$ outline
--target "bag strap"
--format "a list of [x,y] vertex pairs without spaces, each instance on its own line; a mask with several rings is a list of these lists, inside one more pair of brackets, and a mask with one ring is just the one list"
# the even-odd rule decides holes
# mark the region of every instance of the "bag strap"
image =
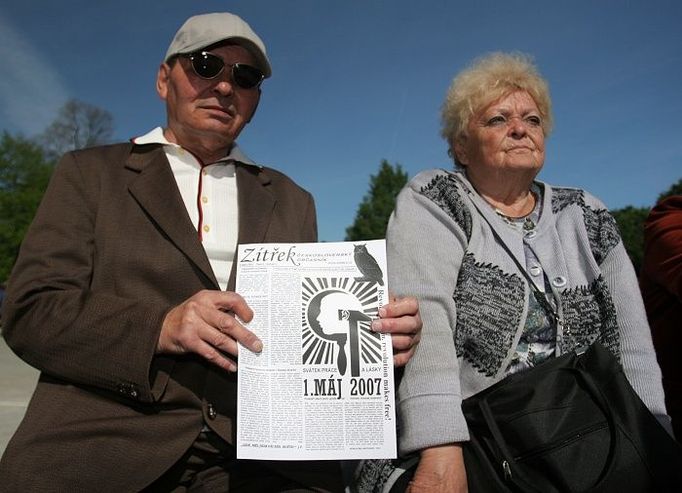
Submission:
[[472,198],[471,202],[480,215],[486,222],[489,226],[493,234],[514,262],[518,269],[525,278],[535,298],[545,310],[557,326],[567,333],[568,327],[560,316],[557,310],[550,304],[545,295],[545,293],[541,292],[526,270],[521,264],[499,233]]
[[[597,490],[613,471],[621,444],[621,439],[613,412],[599,386],[589,372],[579,367],[566,366],[554,369],[550,371],[569,371],[574,373],[592,399],[601,409],[605,415],[611,439],[605,466],[596,483],[585,491]],[[488,396],[479,401],[480,410],[502,457],[500,464],[505,480],[513,484],[522,491],[532,493],[542,493],[530,478],[528,478],[521,467],[519,467],[507,444],[501,431],[498,426],[494,415],[487,400]]]

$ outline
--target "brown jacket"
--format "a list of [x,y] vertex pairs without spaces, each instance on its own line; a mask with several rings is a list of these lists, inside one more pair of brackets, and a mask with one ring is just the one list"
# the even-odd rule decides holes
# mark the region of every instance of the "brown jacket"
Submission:
[[[3,491],[138,491],[163,473],[189,448],[205,422],[226,441],[235,442],[236,378],[192,356],[154,356],[154,352],[165,313],[202,289],[220,289],[186,210],[161,145],[118,144],[69,153],[59,162],[36,216],[26,236],[8,286],[2,314],[3,334],[10,347],[24,360],[43,372],[25,417],[0,462],[0,481]],[[239,243],[317,241],[314,201],[309,194],[276,170],[238,164]],[[275,468],[303,481],[331,488],[339,466],[329,463],[274,463]],[[228,288],[234,289],[234,269]]]

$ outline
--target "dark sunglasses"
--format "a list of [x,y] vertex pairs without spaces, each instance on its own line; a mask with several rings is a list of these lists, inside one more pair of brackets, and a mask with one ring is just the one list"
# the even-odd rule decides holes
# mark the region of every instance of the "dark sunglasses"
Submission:
[[[179,55],[190,59],[193,71],[196,75],[203,79],[210,80],[219,76],[224,70],[226,65],[222,58],[209,52],[203,51]],[[251,89],[259,86],[264,78],[263,73],[257,68],[247,64],[238,63],[229,65],[231,71],[231,77],[233,82],[242,89]]]

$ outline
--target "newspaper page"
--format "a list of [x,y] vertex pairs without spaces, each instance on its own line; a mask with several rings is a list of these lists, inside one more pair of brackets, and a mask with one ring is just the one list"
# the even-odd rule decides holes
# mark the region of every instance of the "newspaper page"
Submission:
[[385,239],[362,242],[275,244],[247,244],[238,246],[237,289],[254,311],[254,319],[246,326],[263,341],[264,349],[258,355],[240,346],[239,352],[237,434],[237,457],[241,459],[302,460],[396,458],[393,358],[390,336],[370,331],[371,320],[378,318],[378,308],[388,302]]

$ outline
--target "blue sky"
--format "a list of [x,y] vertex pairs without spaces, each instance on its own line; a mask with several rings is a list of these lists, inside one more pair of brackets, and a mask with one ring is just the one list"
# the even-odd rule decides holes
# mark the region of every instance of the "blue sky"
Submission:
[[503,2],[442,0],[300,0],[168,1],[0,0],[0,130],[31,136],[41,132],[68,98],[77,98],[110,111],[114,117],[116,140],[126,140],[165,122],[165,110],[154,89],[156,70],[174,33],[186,17],[200,12],[230,11],[244,17],[265,41],[273,67],[273,77],[264,83],[261,104],[255,118],[239,139],[240,144],[255,161],[280,169],[315,195],[321,240],[342,240],[368,187],[369,175],[376,172],[382,159],[401,164],[411,177],[423,168],[452,167],[439,134],[439,108],[452,77],[475,57],[493,51],[520,51],[532,54],[551,88],[556,126],[548,142],[546,164],[539,178],[554,184],[587,188],[612,208],[652,205],[659,193],[682,176],[682,2],[671,0],[612,1],[596,0]]

